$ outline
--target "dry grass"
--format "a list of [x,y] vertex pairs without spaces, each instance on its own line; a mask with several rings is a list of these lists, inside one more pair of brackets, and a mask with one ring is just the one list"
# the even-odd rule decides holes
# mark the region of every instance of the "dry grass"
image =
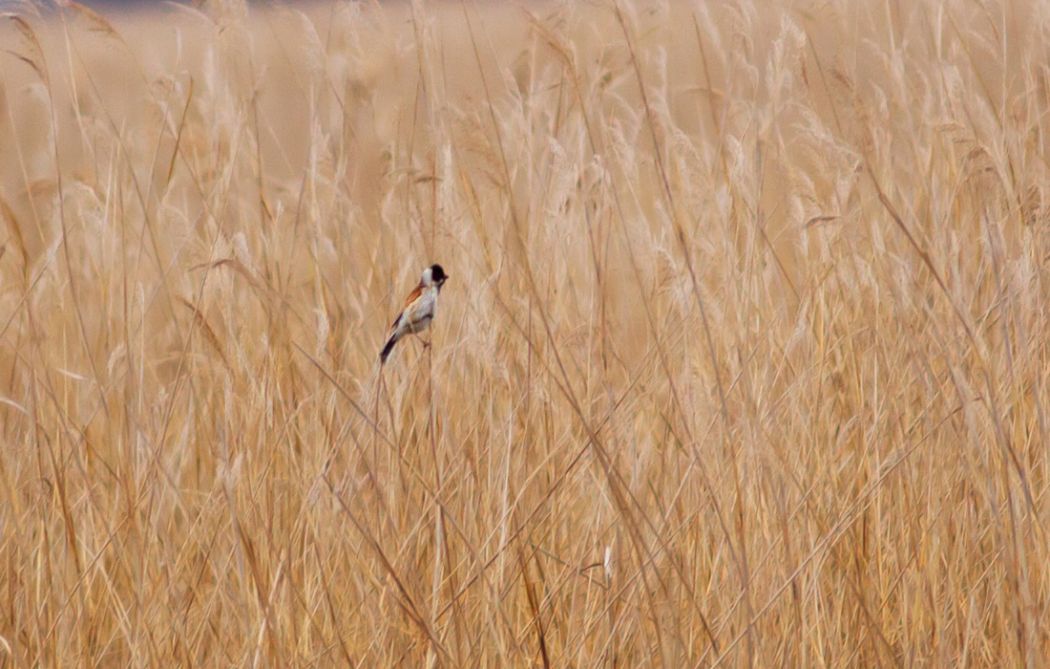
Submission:
[[[0,619],[0,666],[913,666],[1042,666],[1050,653],[1050,460],[1050,429],[1049,6],[1034,2],[771,2],[744,0],[673,4],[605,0],[591,5],[333,4],[301,10],[223,5],[106,19],[74,6],[57,13],[19,4],[0,30]],[[428,353],[410,340],[380,375],[376,357],[387,324],[422,267],[435,260],[451,273]]]

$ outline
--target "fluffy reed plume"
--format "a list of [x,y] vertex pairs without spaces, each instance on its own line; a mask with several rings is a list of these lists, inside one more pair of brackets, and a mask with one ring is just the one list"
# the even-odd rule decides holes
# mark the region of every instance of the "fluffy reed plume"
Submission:
[[[124,15],[74,5],[8,4],[0,36],[0,666],[1043,666],[1049,658],[1050,232],[1047,215],[1050,6],[1007,0],[669,3],[619,0],[586,4],[331,3],[284,9],[221,1]],[[404,292],[433,261],[450,272],[428,350],[409,342],[380,377],[374,358]]]

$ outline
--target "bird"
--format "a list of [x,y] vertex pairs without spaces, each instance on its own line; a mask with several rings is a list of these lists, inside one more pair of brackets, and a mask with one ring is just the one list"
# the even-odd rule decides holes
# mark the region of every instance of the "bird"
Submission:
[[428,328],[433,320],[438,296],[448,276],[440,264],[434,264],[423,270],[419,283],[407,297],[401,312],[392,323],[389,336],[380,354],[380,364],[384,364],[397,342],[407,334],[417,334]]

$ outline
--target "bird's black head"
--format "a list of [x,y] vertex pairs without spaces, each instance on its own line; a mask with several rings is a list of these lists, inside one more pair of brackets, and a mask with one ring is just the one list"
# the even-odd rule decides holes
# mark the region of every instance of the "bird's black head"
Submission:
[[431,277],[432,281],[440,286],[446,281],[448,277],[440,264],[435,264],[430,267]]

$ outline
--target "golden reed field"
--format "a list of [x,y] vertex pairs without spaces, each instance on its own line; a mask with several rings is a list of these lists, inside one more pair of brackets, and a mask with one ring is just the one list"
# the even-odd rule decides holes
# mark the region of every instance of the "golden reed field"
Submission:
[[[462,3],[164,4],[138,12],[7,2],[0,34],[0,666],[7,667],[918,667],[1043,667],[1050,659],[1050,65],[1050,4],[1017,0],[761,0]],[[381,370],[377,355],[403,297],[433,261],[450,274],[427,347],[411,336]]]

